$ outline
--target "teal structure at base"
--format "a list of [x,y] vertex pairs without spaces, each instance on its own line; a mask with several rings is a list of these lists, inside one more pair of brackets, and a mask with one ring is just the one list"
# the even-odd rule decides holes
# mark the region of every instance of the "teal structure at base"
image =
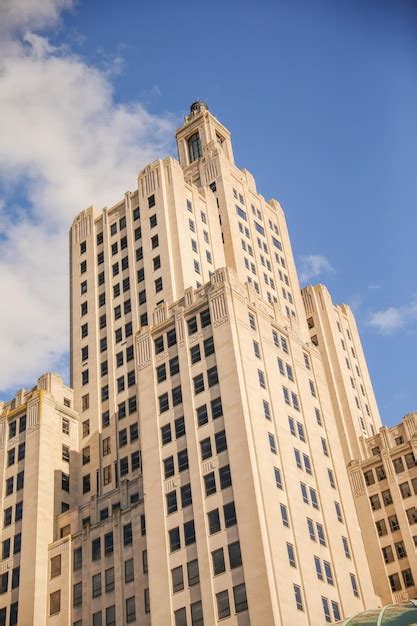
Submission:
[[344,620],[336,623],[342,626],[417,626],[417,599],[400,604],[392,605],[387,605],[379,609],[370,610],[363,612]]

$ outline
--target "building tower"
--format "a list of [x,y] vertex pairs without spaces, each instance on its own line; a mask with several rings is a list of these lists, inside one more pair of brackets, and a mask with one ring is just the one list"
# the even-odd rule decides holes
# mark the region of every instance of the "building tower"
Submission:
[[72,390],[65,386],[60,376],[53,374],[45,374],[39,378],[36,386],[30,391],[20,390],[10,402],[0,404],[0,494],[3,511],[3,526],[1,538],[0,601],[0,625],[6,626],[46,624],[48,611],[57,612],[61,610],[61,590],[48,597],[48,581],[61,566],[60,558],[48,562],[48,546],[57,535],[56,518],[59,514],[74,507],[77,502],[77,493],[69,476],[78,472],[78,416],[73,409]]
[[335,305],[327,288],[323,285],[306,286],[302,292],[311,340],[319,349],[324,366],[332,401],[333,411],[338,428],[346,464],[353,459],[361,458],[363,450],[360,443],[365,438],[375,435],[382,426],[381,420],[354,315],[348,305]]
[[[137,189],[111,208],[99,213],[92,206],[78,215],[71,228],[71,371],[76,409],[81,413],[79,507],[58,517],[58,534],[65,528],[65,559],[72,564],[68,581],[63,572],[54,585],[72,589],[71,623],[115,624],[135,622],[157,626],[208,626],[224,619],[225,624],[314,625],[376,604],[320,351],[311,343],[284,213],[278,202],[258,194],[253,175],[235,165],[230,134],[202,102],[195,102],[177,135],[179,162],[170,157],[152,162],[139,173]],[[50,625],[61,624],[58,615],[52,615]]]
[[417,537],[417,413],[410,413],[397,425],[389,428],[382,426],[377,434],[364,440],[362,457],[349,463],[349,470],[353,493],[369,559],[375,589],[385,603],[396,603],[415,598],[417,591],[417,558],[416,553]]

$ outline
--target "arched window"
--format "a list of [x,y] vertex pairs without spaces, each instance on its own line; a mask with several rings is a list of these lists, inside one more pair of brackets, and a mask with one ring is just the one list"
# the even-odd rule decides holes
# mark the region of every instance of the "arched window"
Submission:
[[202,156],[200,137],[199,139],[199,133],[197,132],[190,136],[188,140],[189,159],[190,163],[198,159]]

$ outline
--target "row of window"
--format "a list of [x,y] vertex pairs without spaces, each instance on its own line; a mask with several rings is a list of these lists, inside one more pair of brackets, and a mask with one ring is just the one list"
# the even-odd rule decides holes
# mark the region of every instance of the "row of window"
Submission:
[[[194,544],[196,541],[195,529],[194,520],[190,520],[190,521],[183,523],[183,545],[188,546]],[[171,553],[181,549],[182,545],[180,527],[178,526],[168,531],[169,544]]]
[[215,350],[214,345],[214,341],[212,335],[203,341],[202,346],[198,343],[190,348],[190,356],[191,364],[197,363],[197,362],[201,361],[202,356],[202,352],[201,347],[203,348],[204,356],[207,357],[214,354]]
[[[221,525],[220,514],[219,509],[216,508],[208,512],[207,514],[209,533],[210,535],[219,532],[221,529]],[[233,501],[224,505],[223,506],[224,527],[227,528],[233,526],[237,524],[236,512],[234,503]]]
[[[7,452],[7,467],[9,467],[13,465],[16,461],[16,448],[14,447],[10,448]],[[17,462],[24,460],[25,456],[25,442],[21,442],[17,447]]]
[[20,567],[18,566],[11,569],[11,577],[9,570],[0,575],[0,594],[4,594],[8,592],[9,588],[9,582],[11,582],[10,588],[13,590],[19,587],[20,577]]
[[[379,510],[381,507],[380,494],[375,494],[369,497],[370,504],[373,511]],[[384,506],[388,506],[393,503],[391,491],[388,489],[381,492],[382,501]]]
[[18,433],[22,433],[26,431],[26,426],[27,422],[26,415],[21,415],[18,419],[14,419],[8,423],[8,440],[13,439]]
[[[219,468],[218,472],[219,478],[219,483],[221,490],[225,489],[232,485],[232,481],[230,468],[229,464]],[[208,496],[213,494],[217,492],[217,487],[215,473],[214,471],[203,476],[204,485],[205,489],[205,495]]]
[[[188,457],[188,452],[186,448],[177,453],[177,468],[178,472],[184,471],[189,468]],[[174,456],[172,455],[163,460],[164,472],[164,477],[168,478],[172,476],[176,473],[175,471]]]
[[[217,419],[223,415],[223,411],[221,397],[217,397],[210,401],[210,407],[211,417],[213,420]],[[209,414],[207,404],[203,404],[196,408],[196,415],[197,423],[199,427],[209,422]]]
[[[235,613],[239,613],[248,609],[248,608],[245,584],[243,583],[233,587],[233,593],[234,609]],[[231,615],[231,608],[229,595],[229,591],[227,589],[216,594],[216,598],[218,617],[220,619],[228,617]]]
[[[196,602],[190,604],[191,626],[204,626],[203,613],[201,600]],[[187,620],[187,612],[186,607],[182,607],[184,608],[179,609],[174,612],[175,626],[188,626],[189,622]]]
[[24,471],[20,471],[15,476],[11,476],[5,480],[5,496],[11,495],[14,491],[14,486],[16,486],[16,490],[17,492],[23,489],[24,485]]
[[[240,542],[237,541],[232,543],[228,544],[227,549],[230,569],[234,569],[242,565],[242,559],[240,546]],[[226,571],[226,563],[225,556],[223,548],[218,548],[211,553],[212,559],[213,574],[218,575]]]
[[[17,626],[18,622],[18,602],[15,602],[10,605],[9,616],[8,626]],[[6,626],[7,614],[8,607],[0,608],[0,626]]]
[[173,435],[172,431],[174,431],[176,440],[185,435],[185,424],[184,417],[182,416],[174,420],[173,425],[173,429],[171,423],[166,424],[160,428],[161,438],[161,444],[165,445],[169,443],[173,440]]
[[334,580],[332,568],[331,563],[325,560],[321,560],[318,556],[314,556],[314,560],[316,573],[318,579],[322,581],[326,581],[329,585],[334,585]]
[[21,553],[21,539],[22,541],[21,532],[14,534],[13,541],[13,552],[11,548],[12,538],[8,538],[2,541],[2,560],[9,558],[11,554],[15,555]]
[[[171,396],[172,408],[182,403],[182,389],[181,384],[171,389]],[[166,392],[158,397],[159,409],[159,413],[162,414],[170,409],[169,392]]]
[[[214,438],[214,446],[217,454],[227,450],[227,442],[225,430],[222,430],[215,433]],[[200,441],[200,447],[201,459],[205,460],[213,456],[213,449],[212,440],[210,436]]]
[[[380,538],[388,533],[386,521],[384,518],[375,522],[377,532]],[[399,531],[400,527],[397,516],[395,514],[388,517],[389,528],[391,532]],[[412,525],[417,522],[417,511],[416,507],[412,507],[408,509],[407,508],[406,513],[409,524]]]
[[[118,433],[118,444],[119,448],[121,448],[128,444],[128,431],[130,436],[130,442],[131,444],[139,438],[139,429],[138,424],[139,423],[135,422],[130,425],[129,432],[127,428],[121,429]],[[84,463],[84,457],[83,459],[83,465]],[[84,449],[83,452],[84,454]]]
[[177,340],[175,327],[163,335],[161,335],[154,340],[154,346],[155,354],[158,354],[171,347],[177,344]]
[[[206,386],[204,374],[201,373],[193,377],[193,382],[194,394],[196,395],[203,392],[205,390]],[[207,369],[206,373],[207,383],[208,388],[215,386],[219,382],[218,379],[217,365]]]
[[407,556],[406,548],[403,541],[399,541],[394,544],[396,556],[395,558],[394,553],[391,545],[388,545],[382,548],[382,553],[384,560],[386,564],[393,562],[396,557],[399,561]]
[[175,356],[169,359],[168,363],[163,363],[156,367],[156,373],[157,383],[159,384],[167,379],[167,369],[169,369],[169,373],[171,377],[179,373],[179,361],[178,356]]
[[[92,613],[92,626],[116,626],[116,608],[114,604],[101,611]],[[136,600],[134,596],[125,599],[125,615],[126,623],[131,623],[136,621]],[[49,612],[50,616],[58,614],[61,610],[61,591],[58,590],[50,594],[50,607]],[[73,588],[73,606],[80,606],[82,603],[82,590],[80,591],[78,582]],[[149,594],[149,589],[144,589],[144,613],[150,613]],[[73,621],[73,626],[82,626],[82,620]]]
[[[412,572],[410,568],[407,568],[403,570],[402,569],[401,574],[403,582],[405,588],[408,588],[414,586],[414,581]],[[402,586],[398,572],[388,576],[390,584],[391,590],[394,592],[400,591],[402,588]]]
[[[180,487],[180,494],[181,504],[182,508],[186,508],[192,504],[192,495],[190,482]],[[177,511],[178,509],[178,503],[177,490],[175,489],[166,494],[166,501],[167,513],[168,515]]]
[[[13,521],[13,506],[4,509],[4,527],[10,526]],[[15,512],[14,521],[17,522],[22,520],[23,514],[23,501],[18,501],[15,506]]]

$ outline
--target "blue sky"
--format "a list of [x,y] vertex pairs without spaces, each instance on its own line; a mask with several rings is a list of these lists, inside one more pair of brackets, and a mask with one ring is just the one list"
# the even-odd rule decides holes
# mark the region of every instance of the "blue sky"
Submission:
[[[139,154],[137,166],[115,159],[113,169],[125,166],[127,186],[132,188],[141,160],[162,150],[173,151],[172,133],[193,100],[204,98],[213,112],[232,131],[237,164],[254,172],[260,192],[267,197],[277,197],[286,211],[296,261],[314,254],[328,261],[312,280],[327,283],[335,302],[348,302],[355,310],[383,420],[390,424],[417,408],[416,369],[414,363],[417,324],[416,249],[415,245],[417,181],[415,172],[417,159],[417,3],[413,1],[319,0],[190,3],[80,0],[71,10],[39,23],[36,34],[48,37],[48,49],[35,38],[25,42],[50,69],[52,56],[84,68],[76,95],[81,104],[89,98],[88,71],[97,72],[106,89],[104,117],[120,109],[136,108],[139,102],[152,117],[147,135],[156,127],[159,140],[146,139],[151,148]],[[23,171],[20,159],[16,180],[23,181],[18,202],[33,220],[40,202]],[[5,215],[16,210],[16,187],[6,185],[0,153],[0,197],[5,198]],[[61,210],[67,217],[97,198],[87,198],[87,188],[72,201],[86,203]],[[48,363],[63,363],[62,347],[50,351]],[[25,32],[11,26],[13,40],[21,43]],[[4,398],[11,388],[6,376],[3,388]],[[21,384],[25,384],[30,371],[21,371]],[[107,151],[106,140],[102,137],[99,150]],[[52,210],[47,219],[55,220]],[[99,131],[105,135],[106,123]]]

